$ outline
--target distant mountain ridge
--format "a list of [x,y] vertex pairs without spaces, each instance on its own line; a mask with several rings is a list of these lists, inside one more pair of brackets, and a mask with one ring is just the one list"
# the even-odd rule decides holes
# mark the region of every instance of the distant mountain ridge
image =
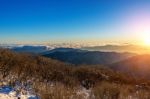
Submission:
[[128,53],[124,53],[108,52],[92,51],[83,50],[70,48],[58,48],[54,49],[42,54],[43,56],[48,57],[50,58],[59,60],[65,62],[73,64],[80,64],[95,65],[102,64],[100,65],[105,65],[114,63],[128,58],[133,56],[136,54]]
[[64,48],[65,51],[66,49],[67,48],[68,48],[67,52],[70,48],[71,51],[74,47],[76,49],[77,48],[81,50],[94,51],[109,52],[115,52],[124,53],[122,52],[136,53],[141,54],[150,53],[150,48],[148,47],[137,45],[126,44],[120,45],[110,45],[112,44],[108,45],[94,46],[88,46],[88,44],[86,48],[86,46],[82,47],[84,46],[75,46],[77,47],[69,45],[67,46],[69,47],[65,47],[68,45],[65,45],[65,46],[60,44],[60,45],[55,44],[51,45],[8,45],[2,44],[4,45],[0,45],[0,48],[6,48],[14,50],[12,51],[21,52],[25,52],[29,53],[27,52],[34,53],[41,53],[46,52],[53,49],[57,49],[62,51],[63,50],[62,48]]
[[19,46],[10,48],[10,50],[14,51],[15,52],[24,53],[39,54],[39,55],[54,59],[59,60],[63,62],[67,62],[67,63],[79,65],[79,64],[96,65],[107,65],[115,63],[123,60],[136,55],[137,54],[131,53],[126,53],[110,52],[95,51],[81,50],[83,49],[68,48],[60,47],[52,49],[51,50],[46,47],[48,46],[31,46],[27,45],[25,46]]
[[42,55],[56,52],[87,52],[87,50],[83,50],[72,48],[68,48],[60,47],[58,48],[52,49],[45,52],[41,53]]
[[29,46],[25,45],[27,46],[21,46],[17,47],[19,46],[10,48],[12,51],[18,52],[21,53],[19,52],[24,53],[35,53],[36,54],[44,52],[48,50],[46,46]]
[[116,52],[128,52],[141,54],[146,53],[150,53],[150,48],[148,47],[137,45],[132,45],[127,44],[123,45],[109,45],[99,46],[85,47],[80,48],[84,50],[94,51],[98,51],[109,52],[113,52],[111,51]]

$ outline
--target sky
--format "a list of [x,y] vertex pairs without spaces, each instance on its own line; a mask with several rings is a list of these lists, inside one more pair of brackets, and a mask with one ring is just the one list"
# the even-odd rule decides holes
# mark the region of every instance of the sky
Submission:
[[95,43],[135,43],[141,40],[141,36],[144,36],[143,33],[146,34],[150,33],[149,26],[150,28],[150,0],[0,0],[0,43],[8,43],[12,44],[17,43],[21,44],[38,43],[82,43],[82,42],[86,43],[90,42]]

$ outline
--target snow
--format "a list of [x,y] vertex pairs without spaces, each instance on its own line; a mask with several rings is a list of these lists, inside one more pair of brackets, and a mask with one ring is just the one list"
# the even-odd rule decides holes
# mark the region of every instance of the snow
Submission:
[[88,91],[87,89],[82,87],[81,89],[77,91],[77,95],[79,96],[83,96],[84,99],[90,99],[91,94],[91,90],[89,89]]
[[27,92],[27,94],[16,94],[18,93],[14,90],[12,90],[14,89],[8,86],[4,86],[0,87],[0,99],[19,99],[20,96],[20,99],[40,99],[35,95],[29,93],[31,92]]

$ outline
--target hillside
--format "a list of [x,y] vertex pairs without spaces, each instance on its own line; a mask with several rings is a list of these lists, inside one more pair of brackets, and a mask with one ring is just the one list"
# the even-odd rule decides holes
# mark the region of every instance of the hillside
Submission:
[[[132,78],[132,76],[128,77],[128,76],[118,72],[116,72],[108,68],[100,66],[101,65],[94,66],[82,65],[76,66],[60,62],[60,61],[55,60],[34,55],[35,56],[33,56],[29,54],[23,54],[15,53],[5,49],[1,49],[0,52],[0,86],[0,96],[4,97],[5,96],[11,95],[12,91],[14,92],[19,95],[22,95],[22,91],[26,96],[25,92],[29,92],[33,94],[41,99],[62,99],[62,97],[64,97],[63,99],[120,99],[120,97],[127,97],[125,98],[123,99],[129,99],[128,97],[137,97],[137,99],[141,99],[140,93],[144,93],[144,96],[149,97],[147,94],[149,89],[150,90],[149,86],[149,82],[145,80],[135,79]],[[9,88],[12,90],[9,94],[5,94],[1,93],[6,87],[7,91]],[[143,87],[141,84],[143,83],[147,85]],[[133,94],[137,91],[139,91],[139,94]],[[132,90],[134,92],[133,93],[129,92]],[[143,97],[142,97],[142,99],[148,99]],[[126,92],[122,91],[126,89]],[[31,99],[29,98],[24,98],[27,99]],[[138,85],[137,87],[135,86]],[[9,98],[12,99],[14,98]]]
[[133,56],[137,54],[129,53],[124,53],[108,52],[104,52],[94,51],[90,51],[75,49],[62,49],[62,51],[59,47],[59,49],[55,49],[51,51],[46,52],[48,53],[43,53],[43,56],[58,60],[60,60],[60,61],[69,63],[79,65],[79,64],[94,65],[105,65],[115,63]]
[[[61,81],[65,80],[61,78],[66,77],[67,77],[75,79],[79,81],[83,79],[79,79],[78,76],[78,72],[87,74],[79,76],[84,79],[87,79],[81,76],[94,75],[96,76],[92,76],[94,81],[98,80],[99,77],[101,81],[101,77],[105,75],[110,76],[112,76],[109,80],[113,79],[113,74],[114,75],[114,79],[118,73],[113,72],[111,69],[104,67],[103,67],[100,65],[93,65],[92,67],[87,65],[80,65],[76,67],[76,66],[70,64],[66,64],[62,62],[48,58],[43,57],[39,56],[33,56],[29,54],[21,54],[12,52],[8,50],[2,49],[0,51],[0,68],[1,78],[4,78],[10,75],[15,75],[16,77],[20,79],[25,78],[36,77],[40,80],[45,80],[43,79],[50,81]],[[97,79],[96,75],[99,76]],[[60,79],[59,77],[60,75]]]
[[144,54],[146,55],[140,55],[132,57],[116,63],[112,64],[111,65],[114,70],[116,70],[127,73],[131,75],[139,77],[148,78],[150,79],[149,74],[150,76],[150,55],[146,54],[148,55]]

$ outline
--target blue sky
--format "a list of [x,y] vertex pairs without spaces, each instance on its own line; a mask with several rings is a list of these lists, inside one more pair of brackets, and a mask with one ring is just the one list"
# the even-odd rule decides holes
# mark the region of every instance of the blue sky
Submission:
[[127,16],[132,16],[132,13],[136,12],[135,17],[141,14],[137,11],[145,11],[145,15],[150,9],[150,4],[149,0],[0,0],[0,43],[36,43],[67,42],[121,42],[119,41],[126,42],[136,39],[135,37],[130,35],[132,31],[128,31],[128,23],[125,22],[130,21],[130,17]]

